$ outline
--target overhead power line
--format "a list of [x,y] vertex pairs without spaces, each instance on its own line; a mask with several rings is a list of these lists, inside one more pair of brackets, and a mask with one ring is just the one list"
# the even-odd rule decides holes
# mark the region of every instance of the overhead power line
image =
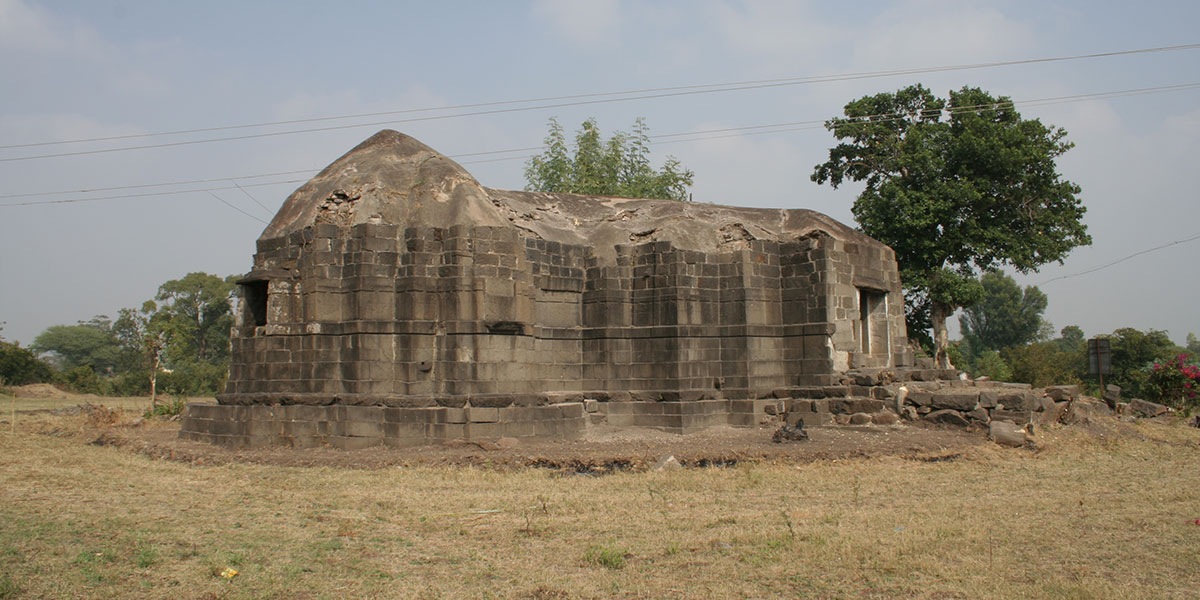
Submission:
[[189,134],[368,117],[541,102],[552,102],[533,106],[502,108],[372,122],[299,129],[182,141],[4,158],[0,162],[9,162],[170,147],[348,129],[476,116],[530,111],[564,107],[769,88],[895,76],[1089,59],[1127,55],[1198,49],[1200,44],[1181,45],[1066,56],[868,72],[821,76],[813,76],[708,84],[701,84],[634,90],[467,104],[444,107],[432,107],[350,115],[258,123],[162,132],[0,146],[4,149]]
[[1123,257],[1111,262],[1079,272],[1067,275],[1058,276],[1044,281],[1037,285],[1044,285],[1055,281],[1077,277],[1106,269],[1136,257],[1168,248],[1173,246],[1198,240],[1200,240],[1200,235],[1189,237],[1171,242],[1137,252]]
[[[241,180],[292,174],[311,173],[320,168],[275,172],[271,173],[122,186],[100,187],[66,191],[1,194],[0,198],[34,197],[173,186],[230,181],[233,186],[83,198],[19,202],[0,204],[0,207],[67,203],[169,195],[192,192],[208,192],[238,188],[252,200],[270,212],[264,205],[244,190],[235,180]],[[824,128],[825,119],[808,120],[655,135],[651,136],[651,144],[658,145],[790,132]],[[952,111],[958,114],[991,110],[1004,105],[1040,106],[1098,99],[1200,89],[1200,82],[1109,91],[998,103],[991,103],[955,107]],[[527,147],[446,155],[451,158],[458,159],[522,152],[534,152],[543,150],[544,146]],[[908,115],[883,113],[854,117],[855,120],[870,120],[875,121],[907,119]],[[508,157],[458,161],[462,164],[476,164],[523,159],[530,157],[528,154]],[[305,181],[292,179],[284,181],[249,184],[245,188]]]
[[[197,192],[212,192],[226,190],[233,190],[238,189],[236,185],[208,188],[139,193],[135,194],[113,195],[96,197],[76,198],[53,200],[38,200],[0,204],[0,208],[8,207],[55,204],[67,204],[109,200],[163,196]],[[304,179],[294,179],[290,180],[248,184],[242,187],[261,187],[266,186],[299,183],[308,181]]]
[[1075,60],[1187,50],[1200,48],[1200,44],[1187,44],[1065,56],[896,70],[865,72],[824,76],[808,76],[702,84],[696,84],[616,91],[587,93],[498,101],[492,101],[433,107],[428,107],[375,112],[208,127],[159,132],[4,145],[0,145],[0,149],[4,149],[141,138],[235,130],[252,128],[405,114],[540,102],[546,102],[608,96],[616,96],[660,92],[774,83],[814,83],[826,81],[838,81],[844,78],[864,78],[983,68]]

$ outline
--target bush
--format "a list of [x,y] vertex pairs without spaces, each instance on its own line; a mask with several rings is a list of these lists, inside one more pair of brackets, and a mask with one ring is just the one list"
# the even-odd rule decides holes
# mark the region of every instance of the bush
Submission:
[[113,394],[119,396],[148,396],[150,393],[149,369],[142,369],[121,373],[115,376],[110,380]]
[[145,412],[143,416],[146,418],[159,417],[173,417],[181,414],[186,406],[186,398],[175,397],[169,400],[165,400]]
[[1181,353],[1169,361],[1154,364],[1142,385],[1142,390],[1147,399],[1173,407],[1189,414],[1200,405],[1200,366],[1187,363],[1190,357],[1189,353]]
[[228,363],[215,364],[199,362],[193,362],[175,366],[171,372],[164,372],[158,376],[158,387],[164,392],[172,395],[183,396],[213,396],[222,391],[224,387],[228,372]]
[[1004,349],[1002,356],[1011,369],[1012,376],[1010,381],[1029,384],[1035,387],[1043,387],[1051,385],[1060,385],[1081,384],[1080,370],[1086,374],[1086,358],[1085,349],[1068,349],[1057,341],[1033,343],[1029,345]]
[[626,550],[608,546],[593,545],[586,550],[584,556],[585,561],[605,567],[614,570],[623,568],[625,564]]
[[1008,364],[1001,356],[999,352],[992,350],[988,350],[983,352],[975,362],[975,371],[972,375],[977,377],[982,376],[986,376],[995,381],[1011,381],[1013,375],[1012,370]]
[[98,395],[107,395],[111,393],[112,387],[109,381],[101,377],[89,365],[83,365],[74,368],[66,373],[66,383],[71,390],[80,393],[88,393]]
[[16,343],[0,341],[0,381],[7,385],[17,386],[35,383],[44,383],[55,382],[55,373],[48,363],[38,358],[31,350],[21,347]]

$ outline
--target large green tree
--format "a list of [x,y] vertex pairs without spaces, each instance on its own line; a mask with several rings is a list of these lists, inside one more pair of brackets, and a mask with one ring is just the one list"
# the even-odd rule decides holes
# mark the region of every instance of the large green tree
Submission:
[[69,371],[79,367],[88,367],[100,373],[112,373],[123,365],[127,358],[111,327],[111,323],[107,316],[99,315],[88,321],[81,321],[74,325],[57,325],[49,327],[36,337],[30,348],[40,354],[49,354],[62,370]]
[[525,171],[527,183],[526,189],[530,191],[557,192],[639,198],[687,199],[687,189],[693,183],[693,172],[686,169],[673,157],[667,157],[661,169],[654,170],[650,158],[648,128],[640,117],[635,123],[632,133],[617,132],[605,142],[595,119],[587,119],[576,133],[574,154],[570,152],[563,130],[555,118],[549,120],[549,132],[545,140],[546,151],[528,160]]
[[866,184],[851,209],[862,231],[894,248],[905,287],[910,334],[919,339],[931,327],[939,364],[948,365],[945,321],[956,308],[973,304],[983,294],[978,274],[1007,265],[1024,274],[1052,261],[1061,261],[1072,248],[1092,243],[1082,219],[1085,209],[1078,197],[1081,188],[1060,176],[1054,160],[1072,147],[1064,130],[1021,117],[1010,99],[967,86],[941,99],[919,84],[895,92],[863,97],[844,106],[844,115],[826,122],[826,126],[841,143],[830,149],[829,160],[816,166],[811,180],[837,187],[849,180]]
[[49,364],[38,358],[34,352],[26,348],[22,348],[17,342],[7,342],[0,338],[0,385],[24,385],[34,383],[48,382],[54,380],[54,373]]
[[161,285],[155,298],[156,303],[143,306],[143,312],[150,314],[159,322],[157,326],[166,333],[166,359],[171,363],[188,361],[207,362],[218,362],[228,357],[230,330],[233,324],[231,302],[235,286],[231,279],[226,279],[206,273],[196,272],[177,280],[171,280]]
[[988,350],[999,351],[1010,347],[1027,344],[1048,337],[1046,323],[1042,317],[1049,300],[1036,286],[1027,286],[1023,291],[1013,278],[1000,272],[989,271],[980,278],[983,291],[980,300],[965,309],[959,320],[962,335],[974,352],[979,353]]

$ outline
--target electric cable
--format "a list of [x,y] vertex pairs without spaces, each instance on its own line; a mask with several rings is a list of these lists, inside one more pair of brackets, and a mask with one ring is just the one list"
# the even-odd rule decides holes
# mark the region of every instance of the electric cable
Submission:
[[403,114],[541,102],[547,102],[596,97],[641,94],[672,91],[783,83],[791,85],[830,82],[858,79],[1031,64],[1090,59],[1117,56],[1189,50],[1200,48],[1200,44],[1187,44],[1086,54],[930,67],[852,73],[839,75],[805,76],[704,84],[695,84],[617,91],[585,93],[501,101],[491,101],[435,107],[428,107],[300,119],[282,120],[147,133],[4,145],[0,145],[0,149],[4,149],[166,136],[329,121]]

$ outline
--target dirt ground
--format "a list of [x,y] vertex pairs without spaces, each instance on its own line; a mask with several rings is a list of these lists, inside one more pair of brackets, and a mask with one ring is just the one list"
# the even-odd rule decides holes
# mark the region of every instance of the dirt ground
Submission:
[[567,441],[543,440],[522,440],[513,448],[497,448],[495,444],[454,441],[445,444],[406,448],[378,447],[358,450],[276,447],[247,450],[233,450],[177,439],[178,425],[156,423],[140,427],[119,426],[94,432],[97,444],[123,446],[152,456],[199,464],[240,462],[289,466],[319,466],[373,468],[408,466],[465,465],[495,468],[541,467],[580,473],[600,473],[620,469],[641,470],[651,467],[661,458],[672,455],[685,466],[730,465],[745,461],[802,462],[876,456],[899,456],[928,461],[946,460],[960,455],[965,448],[984,441],[984,433],[910,426],[880,427],[833,427],[810,430],[810,440],[778,444],[771,441],[772,428],[757,429],[718,427],[685,436],[644,429],[629,430],[602,426],[594,428],[582,439]]
[[[647,429],[626,429],[601,425],[590,428],[581,440],[547,440],[523,439],[511,446],[501,447],[494,443],[454,441],[442,444],[405,448],[378,447],[351,451],[328,448],[273,447],[248,450],[232,450],[204,443],[178,439],[178,421],[138,418],[138,407],[149,402],[144,399],[113,399],[74,395],[48,386],[16,388],[17,410],[28,425],[50,434],[75,436],[91,443],[122,447],[155,457],[197,464],[253,463],[287,466],[322,466],[376,469],[397,466],[469,465],[499,469],[537,467],[580,473],[602,473],[614,470],[644,470],[670,455],[686,466],[730,465],[745,461],[803,462],[879,456],[897,456],[927,461],[951,459],[972,445],[985,442],[985,433],[916,425],[811,428],[808,441],[775,443],[770,440],[778,424],[768,423],[756,428],[716,427],[684,436]],[[110,406],[111,413],[96,412],[93,406]],[[63,418],[77,417],[68,426]]]

